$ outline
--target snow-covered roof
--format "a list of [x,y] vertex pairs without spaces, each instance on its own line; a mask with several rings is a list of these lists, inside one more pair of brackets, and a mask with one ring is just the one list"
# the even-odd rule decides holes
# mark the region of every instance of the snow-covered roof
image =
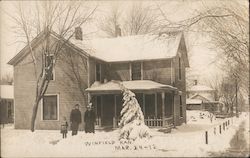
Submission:
[[202,100],[198,99],[192,99],[188,98],[187,100],[186,98],[186,104],[201,104],[202,102]]
[[199,97],[203,99],[199,99],[205,101],[210,101],[212,99],[207,98],[207,97],[197,93],[195,94],[189,98],[192,99],[197,99],[195,98]]
[[207,86],[203,85],[195,85],[191,87],[188,91],[213,91],[215,90]]
[[[147,90],[164,89],[176,90],[178,89],[172,86],[159,83],[149,80],[134,80],[132,81],[124,81],[120,82],[122,85],[131,90]],[[120,86],[117,82],[119,81],[110,81],[106,83],[102,83],[96,82],[95,83],[91,85],[91,87],[86,89],[87,92],[99,92],[112,91],[116,91],[120,92],[121,90]]]
[[1,90],[0,97],[2,99],[13,99],[14,98],[14,94],[13,87],[12,85],[0,85],[0,92]]
[[92,56],[103,60],[107,62],[128,61],[144,60],[159,59],[171,58],[176,56],[182,33],[177,33],[176,35],[168,36],[148,35],[125,36],[121,37],[113,38],[101,38],[85,41],[87,40],[83,40],[83,41],[71,39],[70,42],[82,49]]

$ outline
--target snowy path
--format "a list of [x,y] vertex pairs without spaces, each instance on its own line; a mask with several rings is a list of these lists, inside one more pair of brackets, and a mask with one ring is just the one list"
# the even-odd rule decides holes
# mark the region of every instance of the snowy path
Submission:
[[[80,132],[77,136],[72,137],[69,131],[67,139],[62,139],[59,131],[38,130],[32,133],[28,130],[15,130],[11,128],[4,128],[1,132],[2,157],[56,157],[85,157],[83,156],[89,157],[93,156],[98,157],[124,156],[128,157],[143,156],[155,156],[160,157],[165,156],[166,157],[176,156],[180,157],[187,156],[197,156],[199,157],[208,156],[210,151],[217,152],[224,151],[230,147],[230,141],[238,128],[241,122],[249,119],[249,114],[245,115],[241,115],[239,119],[233,118],[235,119],[230,118],[230,125],[224,129],[220,135],[218,126],[229,119],[215,121],[213,124],[203,122],[200,125],[198,122],[185,124],[175,129],[170,133],[164,133],[160,132],[155,129],[151,129],[153,137],[149,140],[142,141],[132,145],[130,142],[123,142],[121,143],[117,140],[118,136],[118,130],[108,132],[102,131],[96,131],[96,134],[85,134],[84,132]],[[205,131],[208,131],[208,144],[205,144]],[[246,134],[249,139],[249,130]],[[214,132],[214,127],[216,127],[216,135]],[[247,127],[248,131],[249,127]]]

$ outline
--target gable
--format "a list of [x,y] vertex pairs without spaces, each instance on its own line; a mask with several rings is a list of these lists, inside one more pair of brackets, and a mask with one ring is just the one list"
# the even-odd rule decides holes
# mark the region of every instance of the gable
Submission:
[[178,53],[181,53],[181,57],[184,63],[185,67],[189,67],[189,63],[187,51],[185,39],[183,33],[182,34],[179,45],[178,49]]
[[205,101],[209,101],[209,99],[205,97],[200,95],[201,94],[197,94],[195,95],[190,97],[190,99],[199,99],[203,101],[204,102]]
[[[27,44],[23,49],[8,62],[8,64],[16,66],[14,65],[16,65],[26,57],[30,54],[29,46]],[[50,38],[52,38],[52,40],[61,40],[61,42],[65,42],[66,45],[65,46],[69,47],[77,52],[81,55],[88,57],[88,54],[68,41],[59,37],[55,32],[51,32],[50,34]],[[41,33],[40,33],[30,42],[31,44],[32,49],[34,49],[42,44],[42,43],[45,38],[45,35],[43,30]]]

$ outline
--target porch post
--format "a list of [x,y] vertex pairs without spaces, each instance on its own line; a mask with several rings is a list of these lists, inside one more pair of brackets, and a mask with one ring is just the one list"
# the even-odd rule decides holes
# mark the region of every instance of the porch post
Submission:
[[113,124],[113,128],[116,128],[116,111],[117,107],[116,102],[116,95],[114,95],[114,111]]
[[101,96],[101,113],[100,124],[100,128],[102,126],[103,112],[103,96],[101,94],[100,98]]
[[165,93],[163,92],[161,93],[162,101],[162,126],[165,127]]
[[155,93],[155,116],[157,119],[157,93]]
[[143,112],[145,118],[145,94],[143,92]]
[[173,97],[171,98],[173,98],[172,105],[173,119],[173,123],[174,127],[176,126],[175,115],[176,115],[175,112],[175,92],[172,93]]

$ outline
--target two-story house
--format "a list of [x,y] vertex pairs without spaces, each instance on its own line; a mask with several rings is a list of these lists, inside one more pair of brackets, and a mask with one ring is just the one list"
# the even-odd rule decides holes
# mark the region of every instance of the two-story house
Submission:
[[[110,126],[117,127],[122,107],[122,95],[118,85],[116,82],[119,81],[126,87],[134,92],[144,114],[146,126],[155,127],[160,127],[177,126],[186,121],[186,91],[185,68],[189,66],[184,36],[182,32],[177,32],[165,33],[160,35],[142,35],[111,38],[103,38],[83,41],[81,37],[81,31],[78,27],[75,32],[76,38],[69,41],[65,47],[65,51],[61,53],[53,70],[53,79],[50,83],[46,93],[41,102],[38,111],[36,123],[36,129],[60,129],[60,121],[65,116],[68,118],[73,105],[77,103],[81,105],[82,114],[84,114],[87,102],[92,102],[97,116],[96,126],[101,127]],[[15,128],[29,128],[34,97],[34,84],[35,80],[32,74],[33,71],[30,63],[31,57],[26,48],[25,48],[8,62],[14,66],[14,87],[15,109]],[[73,61],[77,67],[78,72],[82,82],[80,89],[84,91],[86,95],[83,96],[79,89],[79,81],[73,78],[75,72],[67,63],[69,54],[75,56]],[[37,37],[32,42],[32,46],[39,57],[39,45],[42,37]],[[56,33],[51,33],[51,40],[58,40]],[[81,129],[85,126],[82,124]]]

